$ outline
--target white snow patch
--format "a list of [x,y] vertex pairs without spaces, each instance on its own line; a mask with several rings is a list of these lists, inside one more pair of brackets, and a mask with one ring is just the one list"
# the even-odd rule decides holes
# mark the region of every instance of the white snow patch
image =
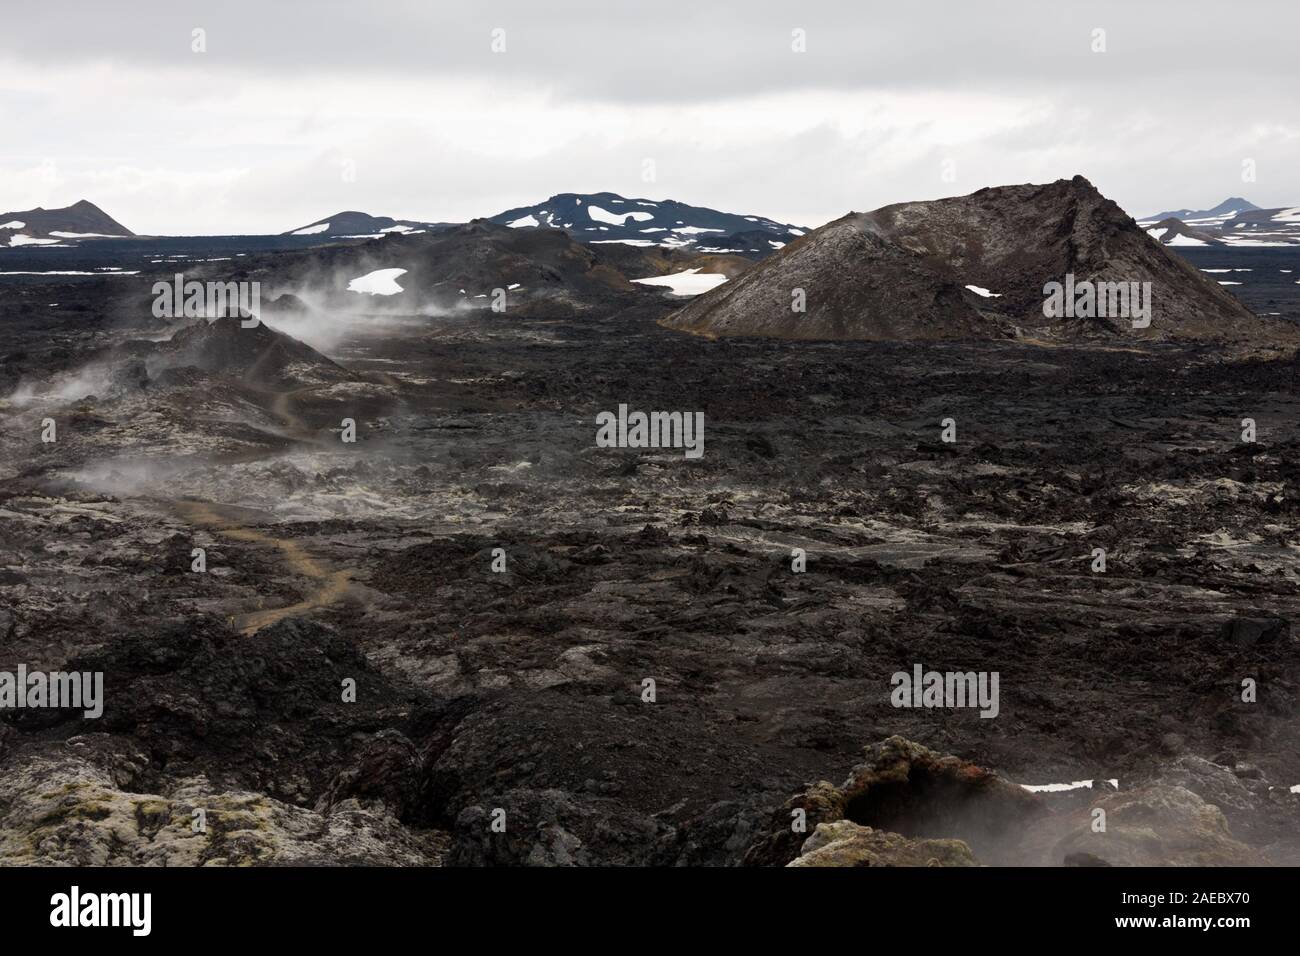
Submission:
[[20,234],[10,236],[9,243],[9,247],[15,247],[29,245],[53,245],[57,244],[57,239],[49,239],[35,238]]
[[[1022,788],[1030,792],[1062,792],[1085,788],[1092,789],[1095,780],[1088,780],[1076,781],[1069,783],[1056,783],[1040,785],[1033,785],[1021,784]],[[1107,781],[1118,790],[1119,782],[1116,777]]]
[[987,289],[976,285],[966,285],[965,288],[982,297],[988,298],[991,297],[1001,297],[1002,294],[994,293]]
[[1281,241],[1268,241],[1252,239],[1241,239],[1234,237],[1224,237],[1225,241],[1234,247],[1286,247],[1294,245],[1296,243]]
[[399,267],[377,270],[350,281],[347,287],[348,291],[364,294],[375,295],[391,295],[403,292],[403,288],[396,282],[397,277],[408,271]]
[[1209,244],[1206,241],[1183,235],[1176,235],[1166,244],[1170,246],[1205,246]]
[[329,222],[322,223],[302,228],[292,233],[294,235],[312,235],[322,233],[326,231],[331,227]]
[[1272,222],[1300,222],[1300,206],[1280,211],[1279,213],[1272,217]]
[[49,235],[60,238],[67,239],[90,238],[127,238],[123,236],[106,234],[82,233],[77,233],[58,231],[51,231]]
[[672,231],[692,235],[706,233],[722,233],[726,231],[721,229],[692,226],[685,226]]
[[639,211],[634,211],[623,213],[613,213],[594,205],[589,205],[587,211],[590,218],[596,221],[624,227],[629,219],[638,222],[650,221],[654,218],[653,214]]
[[1161,239],[1168,230],[1167,226],[1157,229],[1150,229],[1146,230],[1154,239]]
[[668,287],[675,295],[697,295],[710,290],[726,281],[726,277],[718,274],[701,274],[698,269],[691,269],[686,271],[669,275],[637,279],[631,281],[642,284]]
[[541,225],[535,216],[530,214],[507,223],[507,226],[511,228],[534,227]]
[[15,220],[6,223],[0,224],[0,229],[21,229],[25,228],[25,222]]

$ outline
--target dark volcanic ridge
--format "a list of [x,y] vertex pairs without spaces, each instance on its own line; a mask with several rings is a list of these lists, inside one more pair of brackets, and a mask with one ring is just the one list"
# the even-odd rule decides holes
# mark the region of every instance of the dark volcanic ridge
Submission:
[[[668,327],[714,336],[759,335],[798,339],[917,340],[987,338],[1065,339],[1120,336],[1141,339],[1207,339],[1261,342],[1295,339],[1294,327],[1255,316],[1224,289],[1146,234],[1129,216],[1082,177],[1047,184],[985,188],[966,197],[891,205],[867,214],[852,213],[790,244],[737,279],[702,295],[664,321]],[[1134,327],[1128,316],[1046,316],[1047,283],[1066,283],[1071,275],[1074,283],[1150,283],[1150,327]]]
[[358,211],[344,211],[282,234],[286,236],[301,236],[325,238],[379,238],[386,234],[405,234],[425,232],[446,228],[452,224],[444,223],[430,223],[411,220],[400,220],[385,216],[374,216]]
[[1203,229],[1191,227],[1184,221],[1174,217],[1168,217],[1157,222],[1147,229],[1148,234],[1165,245],[1222,246],[1228,245],[1216,235]]
[[58,245],[71,244],[83,239],[131,237],[135,234],[88,201],[82,200],[68,207],[49,210],[38,208],[22,211],[0,213],[0,247],[17,247],[27,245]]
[[304,250],[246,258],[229,278],[261,281],[265,299],[288,293],[302,299],[308,308],[442,314],[465,309],[488,309],[503,296],[506,310],[523,314],[580,314],[632,296],[659,298],[663,291],[634,283],[636,279],[694,270],[732,276],[751,265],[742,257],[702,255],[690,249],[582,244],[560,229],[514,229],[482,219],[433,232],[396,234],[363,242],[325,245]]

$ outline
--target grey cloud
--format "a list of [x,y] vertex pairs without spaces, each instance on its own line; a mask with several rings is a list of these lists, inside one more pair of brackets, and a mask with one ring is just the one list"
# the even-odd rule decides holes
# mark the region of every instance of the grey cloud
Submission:
[[[1300,203],[1300,129],[1293,103],[1299,70],[1292,49],[1300,6],[1289,2],[913,2],[519,2],[135,2],[6,0],[0,51],[0,109],[9,121],[0,150],[0,209],[57,205],[91,197],[140,232],[282,231],[346,208],[419,219],[460,219],[492,213],[563,191],[611,190],[712,205],[814,226],[853,209],[1082,173],[1132,213],[1211,204],[1234,194],[1267,206]],[[511,113],[521,90],[536,94],[526,108],[543,125],[575,110],[589,125],[540,149]],[[903,94],[912,113],[851,133],[840,129]],[[400,94],[396,113],[367,115],[335,93]],[[86,68],[136,80],[110,109],[99,96],[100,77]],[[207,30],[208,53],[190,53],[190,30]],[[808,53],[791,53],[790,30],[807,29]],[[1258,183],[1239,181],[1244,157],[1259,162]],[[657,160],[659,182],[640,182],[642,158]],[[506,29],[506,54],[491,54],[489,31]],[[340,158],[358,162],[356,183],[339,180]],[[1092,29],[1106,30],[1107,53],[1090,52]],[[951,159],[959,172],[953,184],[939,179],[939,163]],[[809,122],[789,129],[790,109]],[[33,173],[47,161],[57,175]]]
[[[1220,89],[1226,82],[1245,92],[1251,84],[1295,76],[1293,43],[1300,21],[1300,6],[1273,0],[1161,0],[1149,3],[1016,0],[1004,3],[932,2],[889,3],[842,0],[715,2],[610,3],[563,0],[508,2],[367,2],[324,0],[278,2],[155,0],[115,6],[95,0],[19,2],[0,36],[0,53],[47,65],[85,58],[124,63],[174,65],[189,55],[190,29],[201,26],[209,35],[205,66],[217,70],[302,74],[315,72],[496,77],[536,80],[569,96],[634,101],[722,97],[812,87],[847,89],[911,86],[999,89],[1120,86],[1178,75],[1181,82]],[[506,30],[507,54],[491,54],[489,32],[497,26]],[[1091,54],[1091,30],[1107,30],[1107,56]],[[791,30],[807,30],[808,53],[791,53]]]

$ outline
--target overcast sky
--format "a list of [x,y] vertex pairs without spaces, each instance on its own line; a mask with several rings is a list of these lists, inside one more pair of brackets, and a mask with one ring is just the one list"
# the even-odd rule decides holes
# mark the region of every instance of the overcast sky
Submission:
[[[809,226],[892,202],[967,193],[991,184],[1048,181],[1081,173],[1135,216],[1241,195],[1262,206],[1300,205],[1299,3],[1289,0],[1142,2],[951,2],[642,0],[492,2],[391,0],[80,2],[0,0],[0,212],[90,200],[139,234],[279,233],[345,209],[431,221],[461,221],[544,199],[557,192],[611,190],[633,198],[672,199]],[[192,52],[194,29],[205,30],[207,52]],[[806,31],[806,53],[792,50],[794,30]],[[504,30],[505,52],[492,52],[493,30]],[[1257,181],[1242,181],[1245,160],[1253,161]],[[1104,30],[1105,52],[1093,52],[1097,29]]]

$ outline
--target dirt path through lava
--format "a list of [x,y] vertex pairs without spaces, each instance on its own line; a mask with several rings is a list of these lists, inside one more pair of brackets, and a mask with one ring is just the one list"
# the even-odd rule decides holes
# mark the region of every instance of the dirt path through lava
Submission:
[[173,503],[182,516],[193,524],[209,528],[221,536],[234,540],[273,546],[280,550],[289,569],[296,574],[318,583],[318,587],[297,603],[280,608],[262,609],[233,617],[234,626],[244,635],[249,635],[284,618],[300,614],[318,607],[334,603],[350,589],[351,571],[328,571],[296,541],[278,537],[242,524],[239,520],[222,513],[222,506],[209,502],[178,500]]
[[321,439],[302,417],[293,410],[292,402],[297,395],[314,391],[323,386],[311,385],[296,389],[274,393],[274,397],[270,410],[276,416],[281,419],[293,439],[306,444],[319,445],[324,444]]

